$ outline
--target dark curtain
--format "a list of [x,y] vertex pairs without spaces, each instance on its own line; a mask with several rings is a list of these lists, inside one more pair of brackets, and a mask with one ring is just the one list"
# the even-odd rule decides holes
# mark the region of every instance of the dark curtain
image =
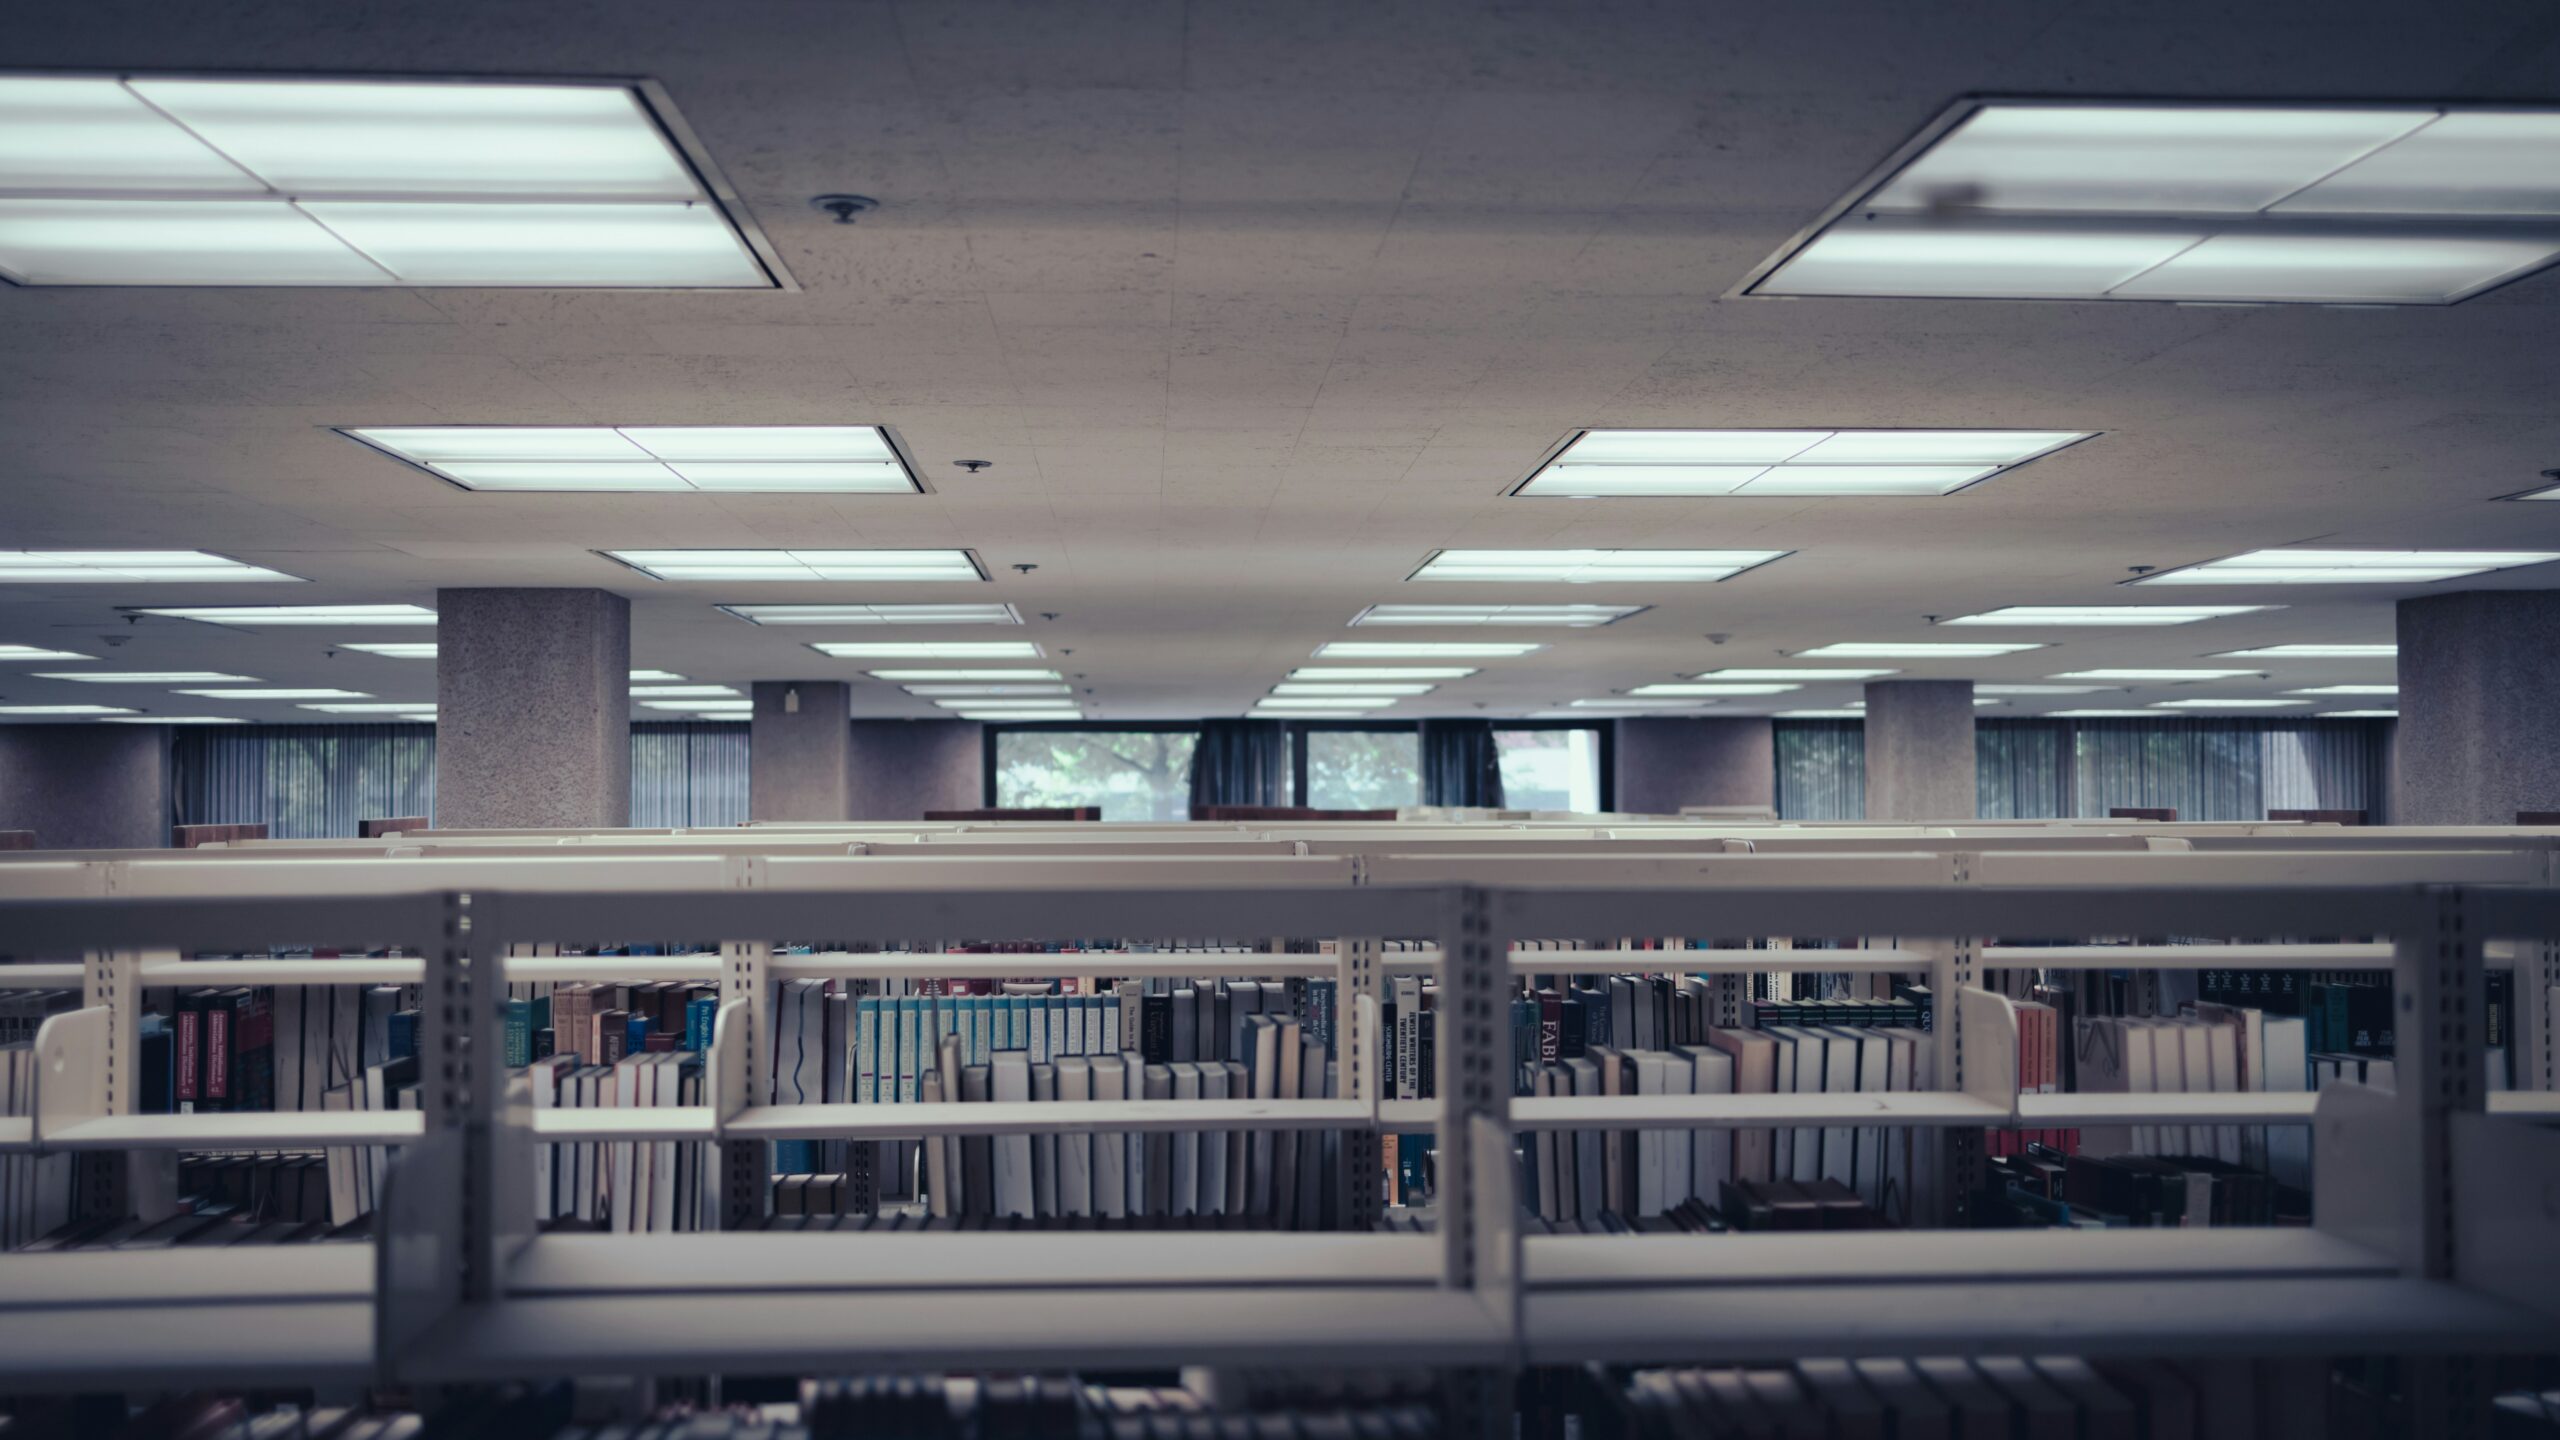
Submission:
[[1291,759],[1284,723],[1278,721],[1235,719],[1203,720],[1190,765],[1189,803],[1193,806],[1220,805],[1280,806],[1290,803]]
[[631,773],[630,824],[636,827],[732,826],[745,823],[749,817],[750,725],[742,721],[637,722],[631,726]]
[[1780,818],[1806,820],[1856,820],[1865,818],[1863,722],[1855,720],[1781,720],[1774,723],[1777,804]]
[[365,817],[432,816],[435,767],[435,733],[433,725],[386,723],[172,727],[173,803],[178,824],[267,824],[271,838],[353,838]]
[[1504,802],[1499,756],[1491,722],[1479,719],[1422,720],[1419,724],[1423,804],[1434,806],[1500,808]]

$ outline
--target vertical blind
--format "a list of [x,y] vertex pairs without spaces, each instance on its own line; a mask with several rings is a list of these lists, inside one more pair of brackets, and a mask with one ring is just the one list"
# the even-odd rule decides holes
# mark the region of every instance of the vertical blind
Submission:
[[[2157,720],[1976,720],[1977,814],[1982,818],[2103,817],[2117,807],[2175,808],[2183,821],[2257,820],[2281,808],[2362,810],[2379,822],[2388,803],[2382,778],[2392,734],[2389,721],[2312,721],[2164,717]],[[1864,817],[1864,727],[1857,721],[1781,721],[1775,726],[1779,815],[1791,819],[1855,819]]]
[[[427,724],[343,724],[177,728],[173,741],[176,823],[265,823],[274,838],[354,837],[364,818],[434,814],[435,730]],[[748,817],[749,725],[737,722],[644,722],[631,726],[631,824],[721,826],[744,823]]]

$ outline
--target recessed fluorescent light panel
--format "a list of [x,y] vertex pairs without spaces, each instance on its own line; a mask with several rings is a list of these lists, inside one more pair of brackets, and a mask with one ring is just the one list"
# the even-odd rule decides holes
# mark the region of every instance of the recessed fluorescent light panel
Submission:
[[195,716],[160,716],[138,715],[128,713],[103,717],[102,723],[189,725],[243,724],[248,722],[237,717]]
[[2049,678],[2060,680],[2083,680],[2121,683],[2202,681],[2240,678],[2260,674],[2251,670],[2192,668],[2102,668],[2060,673]]
[[2395,684],[2337,684],[2325,686],[2294,689],[2284,692],[2293,695],[2324,696],[2363,696],[2396,695],[2400,688]]
[[2094,708],[2090,709],[2063,709],[2046,712],[2045,718],[2120,718],[2156,719],[2160,718],[2155,712],[2138,709],[2115,709]]
[[1472,626],[1483,625],[1587,628],[1605,625],[1650,608],[1643,606],[1561,604],[1545,605],[1471,605],[1383,604],[1370,606],[1352,619],[1353,626]]
[[934,660],[996,660],[1041,658],[1044,652],[1035,641],[937,642],[854,642],[814,642],[808,647],[832,658]]
[[349,428],[340,432],[466,489],[485,491],[574,492],[911,494],[923,487],[879,426],[808,426],[585,427],[462,426]]
[[1946,495],[2090,437],[2094,432],[1978,430],[1810,430],[1583,430],[1513,494],[1526,497],[1877,496]]
[[715,174],[707,157],[682,145],[665,97],[633,84],[261,76],[0,75],[0,152],[0,273],[23,285],[471,287],[776,289],[783,283],[766,246],[700,177]]
[[2297,707],[2310,703],[2306,701],[2268,698],[2185,698],[2153,702],[2151,709],[2208,709]]
[[2395,658],[2398,651],[2396,644],[2289,644],[2216,653],[2210,658],[2252,658],[2275,659],[2315,658]]
[[1532,642],[1365,642],[1335,641],[1320,645],[1314,658],[1334,660],[1349,659],[1514,658],[1545,649],[1544,645]]
[[715,607],[733,616],[757,625],[834,625],[852,627],[872,627],[902,625],[1021,625],[1020,613],[1009,603],[960,603],[954,604],[742,604]]
[[1983,626],[2118,627],[2173,626],[2281,607],[2242,605],[2238,606],[2097,605],[2093,606],[2016,606],[1939,620],[1940,625]]
[[784,582],[841,581],[890,583],[983,581],[987,578],[970,552],[958,549],[872,550],[754,550],[678,549],[670,550],[608,550],[599,553],[660,580],[677,581]]
[[1272,688],[1271,695],[1286,697],[1309,696],[1415,696],[1430,693],[1439,687],[1425,682],[1374,682],[1315,683],[1283,681]]
[[2445,305],[2466,299],[2560,259],[2560,181],[2547,159],[2560,145],[2560,111],[2506,107],[1966,100],[1751,276],[1743,291],[1757,295]]
[[1316,682],[1339,681],[1361,682],[1414,680],[1449,681],[1467,678],[1482,673],[1477,668],[1449,666],[1301,666],[1292,670],[1286,678],[1293,682]]
[[[370,654],[383,658],[434,660],[437,654],[437,642],[423,642],[340,643],[335,648]],[[635,678],[642,672],[634,672]]]
[[724,697],[739,698],[741,692],[731,686],[716,684],[639,684],[630,686],[629,695],[633,698],[701,698]]
[[2399,712],[2395,709],[2363,709],[2320,712],[2315,718],[2398,718]]
[[[217,583],[258,581],[299,582],[301,578],[219,556],[196,551],[0,550],[0,583]],[[5,125],[0,125],[0,136],[6,136]]]
[[1033,711],[955,711],[954,715],[957,719],[996,723],[1074,722],[1086,718],[1079,709],[1061,708],[1053,710]]
[[1371,710],[1389,707],[1399,702],[1391,697],[1295,697],[1267,696],[1257,701],[1257,709],[1281,711],[1328,710]]
[[684,681],[687,677],[672,672],[659,669],[633,669],[628,672],[628,681],[635,684],[642,683],[663,683]]
[[[1982,695],[1974,695],[1970,702],[1977,707],[1986,707],[2002,705],[2008,702],[2001,699]],[[1849,702],[1845,708],[1861,712],[1868,708],[1868,702],[1861,700]]]
[[1056,670],[1036,668],[936,668],[932,669],[893,669],[871,670],[864,673],[874,679],[892,683],[955,681],[975,682],[980,681],[1008,682],[1017,681],[1059,681],[1063,678]]
[[1719,703],[1711,699],[1691,698],[1599,697],[1570,701],[1570,707],[1576,709],[1622,709],[1639,710],[1650,709],[1683,710],[1701,708]]
[[1802,656],[1820,658],[1985,658],[2008,655],[2045,647],[2036,643],[1960,642],[1840,642],[1797,652]]
[[1746,550],[1589,549],[1548,550],[1443,550],[1434,553],[1408,580],[1417,581],[1596,583],[1683,583],[1720,581],[1788,554],[1784,551]]
[[1709,682],[1705,683],[1660,683],[1640,685],[1631,689],[1629,695],[1639,697],[1771,695],[1799,690],[1801,685],[1789,683],[1737,683]]
[[980,696],[985,697],[1012,696],[1060,696],[1072,694],[1071,687],[1063,683],[1051,684],[923,684],[902,686],[906,693],[923,698]]
[[259,678],[220,672],[36,672],[32,678],[96,683],[169,685],[244,682],[254,683]]
[[2013,696],[2054,696],[2098,693],[2111,687],[2091,685],[2069,685],[1977,683],[1973,687],[1976,695]]
[[179,689],[175,693],[204,698],[245,699],[282,701],[317,700],[360,700],[372,698],[365,692],[325,688],[225,688],[221,689]]
[[2560,560],[2560,552],[2378,550],[2332,550],[2301,548],[2260,550],[2145,576],[2128,584],[2160,585],[2419,584],[2464,577]]
[[353,625],[433,626],[438,619],[435,611],[408,604],[371,605],[242,606],[238,607],[129,607],[127,613],[247,628],[284,626]]
[[434,718],[437,706],[430,702],[364,702],[360,703],[319,703],[303,704],[295,707],[322,713],[349,714],[380,714]]
[[1800,668],[1729,668],[1704,672],[1690,678],[1701,681],[1778,681],[1802,683],[1814,683],[1834,681],[1860,681],[1891,676],[1902,672],[1893,669],[1804,667]]
[[963,698],[935,700],[935,704],[941,708],[986,710],[1053,709],[1071,704],[1054,698]]
[[53,650],[34,646],[10,644],[0,646],[0,662],[19,661],[45,661],[88,660],[94,658],[83,654]]
[[1792,719],[1862,720],[1865,712],[1856,709],[1834,708],[1830,709],[1806,709],[1784,710],[1774,712],[1773,718]]
[[55,704],[51,705],[0,705],[0,715],[30,715],[109,716],[137,714],[131,708],[77,704]]
[[2530,491],[2506,497],[2513,500],[2530,501],[2560,501],[2560,485],[2547,488]]

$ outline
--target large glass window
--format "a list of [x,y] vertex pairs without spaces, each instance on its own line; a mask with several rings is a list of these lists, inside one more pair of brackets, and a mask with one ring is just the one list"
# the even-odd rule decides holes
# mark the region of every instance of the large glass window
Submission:
[[750,727],[747,723],[711,721],[689,722],[636,722],[631,728],[630,824],[634,826],[731,826],[747,823],[750,813]]
[[1591,728],[1497,729],[1495,733],[1505,808],[1596,812],[1602,809],[1600,731]]
[[1414,731],[1310,730],[1305,733],[1305,805],[1322,809],[1389,809],[1421,804],[1420,736]]
[[1189,768],[1198,735],[1190,730],[1081,731],[1010,729],[995,733],[996,805],[1008,808],[1075,806],[1100,806],[1104,821],[1180,821],[1189,816]]

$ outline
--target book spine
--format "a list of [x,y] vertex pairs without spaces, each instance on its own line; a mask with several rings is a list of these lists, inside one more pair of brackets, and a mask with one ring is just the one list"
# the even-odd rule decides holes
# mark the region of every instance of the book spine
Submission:
[[202,1107],[202,1035],[204,1011],[199,1001],[185,1001],[175,1018],[173,1081],[176,1113],[191,1113]]
[[226,1110],[234,1108],[232,1090],[232,1055],[235,1012],[228,997],[219,997],[206,1013],[203,1109]]
[[510,1067],[524,1067],[532,1062],[531,1002],[512,998],[506,1005],[503,1047],[503,1063]]

